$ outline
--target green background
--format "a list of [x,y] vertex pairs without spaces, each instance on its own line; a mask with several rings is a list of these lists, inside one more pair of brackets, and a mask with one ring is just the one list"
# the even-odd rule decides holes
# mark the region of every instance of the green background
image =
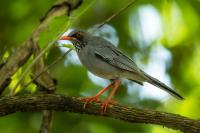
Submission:
[[[184,101],[179,101],[156,88],[148,85],[142,87],[129,81],[125,80],[114,98],[118,102],[128,106],[134,106],[142,108],[148,108],[182,115],[199,120],[200,112],[200,76],[200,18],[200,0],[138,0],[133,6],[115,18],[97,32],[101,36],[106,38],[118,46],[121,50],[134,59],[137,64],[145,71],[153,76],[158,78],[179,92],[185,99]],[[0,5],[0,60],[3,61],[24,41],[30,36],[35,27],[39,24],[39,20],[51,6],[55,2],[52,0],[36,0],[32,1],[28,0],[1,0]],[[132,124],[114,119],[64,112],[54,112],[52,131],[54,133],[131,133],[174,133],[178,132],[167,128],[155,125],[137,124]],[[76,56],[73,50],[67,57],[49,70],[51,74],[58,82],[57,89],[57,93],[73,96],[90,96],[94,95],[102,88],[108,84],[106,81],[93,76],[81,65]],[[70,21],[74,23],[70,26],[70,30],[79,28],[84,29],[94,29],[94,25],[100,23],[127,4],[128,0],[98,0],[92,4],[89,9],[83,12],[92,1],[85,0],[81,6],[71,14]],[[38,132],[41,122],[41,113],[31,112],[33,113],[17,113],[0,118],[0,128],[2,133],[17,133],[26,132],[33,133]],[[45,56],[46,65],[50,64],[67,49],[56,47],[52,47]],[[25,67],[23,67],[12,77],[13,81],[6,91],[4,95],[15,85]],[[25,91],[33,93],[36,87],[32,84]],[[24,80],[24,84],[31,79],[28,74]],[[101,97],[105,100],[106,94]],[[82,12],[82,16],[77,18]],[[67,42],[57,42],[56,44],[61,43]],[[40,47],[44,49],[45,45]]]

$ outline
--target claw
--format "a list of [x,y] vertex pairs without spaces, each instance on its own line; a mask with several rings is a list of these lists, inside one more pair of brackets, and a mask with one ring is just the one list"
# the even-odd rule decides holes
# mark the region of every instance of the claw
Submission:
[[113,89],[107,98],[102,104],[101,102],[101,110],[100,108],[101,114],[104,114],[106,112],[107,108],[111,102],[111,104],[116,104],[116,101],[113,101],[112,98],[113,97],[121,82],[120,80],[115,80],[117,81],[114,81],[106,87],[99,92],[93,97],[88,98],[84,98],[80,99],[84,102],[85,102],[83,108],[86,109],[87,105],[91,102],[97,102],[101,101],[99,99],[99,97],[111,87],[113,87]]
[[106,111],[109,104],[109,101],[106,101],[102,103],[100,112],[102,113],[100,114],[104,114]]
[[84,102],[85,102],[83,106],[84,109],[86,109],[86,108],[88,104],[88,103],[93,102],[99,102],[99,97],[92,97],[88,98],[84,98],[80,99]]
[[108,100],[104,101],[101,105],[101,109],[100,110],[101,114],[104,114],[106,112],[107,108],[110,104],[116,104],[117,102],[118,101],[111,100],[109,101]]

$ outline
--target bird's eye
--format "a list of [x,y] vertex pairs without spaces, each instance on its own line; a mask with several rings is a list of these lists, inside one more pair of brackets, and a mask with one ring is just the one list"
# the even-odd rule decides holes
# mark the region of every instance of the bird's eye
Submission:
[[79,33],[76,33],[76,37],[79,38],[81,37],[81,33],[77,32]]

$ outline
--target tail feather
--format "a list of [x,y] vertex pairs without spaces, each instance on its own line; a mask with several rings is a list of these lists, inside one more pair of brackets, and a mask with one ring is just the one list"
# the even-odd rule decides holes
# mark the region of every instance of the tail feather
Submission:
[[181,100],[185,99],[179,94],[175,91],[173,90],[169,87],[157,79],[152,77],[149,75],[145,73],[144,73],[147,78],[148,78],[148,82],[154,85],[167,92],[171,95],[180,100]]

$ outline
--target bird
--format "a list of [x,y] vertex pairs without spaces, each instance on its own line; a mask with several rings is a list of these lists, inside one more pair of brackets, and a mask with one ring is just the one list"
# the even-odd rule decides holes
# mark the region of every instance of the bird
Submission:
[[134,61],[134,60],[129,57],[121,51],[109,41],[99,36],[96,36],[91,33],[90,33],[85,30],[75,29],[68,34],[61,37],[60,40],[66,40],[71,41],[75,48],[77,54],[81,62],[89,71],[95,75],[104,79],[107,79],[111,81],[111,83],[96,94],[95,96],[81,99],[85,102],[84,104],[84,108],[86,108],[87,104],[91,102],[99,102],[99,98],[102,94],[110,89],[112,89],[112,90],[108,96],[101,104],[101,113],[105,113],[110,103],[113,103],[112,98],[120,85],[122,79],[127,79],[132,81],[138,84],[143,85],[144,82],[147,82],[167,92],[176,98],[180,100],[184,99],[182,96],[162,82],[146,73],[141,69],[140,69]]

